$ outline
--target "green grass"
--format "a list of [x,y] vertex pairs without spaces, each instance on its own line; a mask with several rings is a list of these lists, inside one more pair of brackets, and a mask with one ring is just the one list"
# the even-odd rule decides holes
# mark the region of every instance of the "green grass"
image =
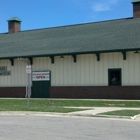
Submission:
[[27,99],[0,99],[0,111],[33,111],[50,112],[62,112],[64,113],[76,111],[83,110],[83,109],[65,108],[64,108],[65,106],[70,107],[140,107],[140,102],[138,101],[114,101],[96,100],[62,100],[56,99],[58,100],[48,99],[30,99],[30,107],[31,108],[27,109]]
[[28,110],[27,105],[27,100],[25,99],[19,99],[21,100],[15,99],[7,99],[9,100],[4,99],[0,99],[0,111],[32,111],[47,112],[52,112],[67,113],[69,112],[80,111],[84,109],[67,108],[65,108],[62,106],[57,104],[57,101],[55,104],[53,101],[47,100],[37,100],[31,99],[30,102],[30,106]]
[[122,116],[134,116],[140,114],[140,110],[121,110],[117,111],[113,111],[109,112],[101,113],[98,115],[109,115]]

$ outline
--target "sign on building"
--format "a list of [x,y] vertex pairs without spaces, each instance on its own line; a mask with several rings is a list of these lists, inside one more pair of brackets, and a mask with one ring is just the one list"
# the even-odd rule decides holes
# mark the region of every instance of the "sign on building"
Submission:
[[0,69],[0,71],[7,71],[7,67],[5,66],[1,66]]
[[5,66],[1,66],[0,69],[0,76],[7,76],[11,75],[11,71],[7,71],[7,67]]
[[50,79],[50,71],[46,71],[48,72],[33,72],[33,77],[32,75],[33,81],[49,81]]

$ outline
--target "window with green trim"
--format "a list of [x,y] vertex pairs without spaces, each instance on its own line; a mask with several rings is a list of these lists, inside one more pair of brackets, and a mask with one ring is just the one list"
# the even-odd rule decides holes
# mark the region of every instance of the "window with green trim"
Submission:
[[108,85],[111,86],[121,86],[122,82],[121,79],[122,81],[121,73],[121,69],[120,68],[118,69],[108,69]]

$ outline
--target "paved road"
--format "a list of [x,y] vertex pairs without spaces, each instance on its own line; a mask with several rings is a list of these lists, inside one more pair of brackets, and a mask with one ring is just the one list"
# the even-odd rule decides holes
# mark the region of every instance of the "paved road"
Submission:
[[140,121],[128,120],[105,119],[98,118],[94,118],[72,117],[62,117],[40,116],[27,116],[29,115],[21,116],[11,116],[3,115],[1,116],[0,117],[0,140],[139,140],[140,138],[140,131],[139,133],[140,126]]

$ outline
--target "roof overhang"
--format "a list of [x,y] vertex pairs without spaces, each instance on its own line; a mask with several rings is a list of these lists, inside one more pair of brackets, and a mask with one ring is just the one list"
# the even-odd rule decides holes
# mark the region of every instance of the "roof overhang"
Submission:
[[44,57],[50,57],[55,56],[53,57],[64,55],[62,56],[77,55],[91,54],[104,53],[108,53],[123,52],[138,51],[140,51],[140,48],[135,48],[131,49],[125,49],[111,50],[107,50],[97,51],[93,51],[79,52],[73,52],[65,53],[51,54],[47,54],[33,55],[19,56],[4,57],[1,57],[0,60],[7,59],[13,59],[22,58],[26,58],[31,59],[29,58]]

